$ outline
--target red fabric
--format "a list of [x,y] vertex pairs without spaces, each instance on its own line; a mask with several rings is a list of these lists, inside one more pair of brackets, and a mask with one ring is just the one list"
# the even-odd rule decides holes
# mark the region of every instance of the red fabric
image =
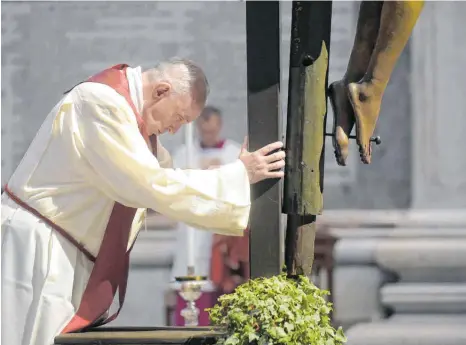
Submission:
[[217,288],[218,292],[222,294],[226,293],[230,293],[239,285],[248,280],[250,276],[249,267],[249,230],[246,230],[242,237],[232,236],[214,235],[211,260],[211,273],[210,278]]
[[223,148],[226,141],[227,140],[222,140],[218,142],[213,146],[207,146],[202,143],[202,141],[201,140],[200,144],[201,149],[221,149]]
[[[217,302],[219,295],[215,290],[211,292],[203,292],[199,299],[196,302],[196,307],[199,309],[198,326],[209,326],[210,324],[209,314],[204,310],[213,307]],[[185,320],[181,315],[181,311],[186,307],[186,303],[181,296],[177,293],[175,312],[171,321],[169,325],[180,326],[185,326]]]
[[95,257],[80,244],[73,238],[63,229],[45,217],[41,215],[38,211],[34,209],[22,201],[11,191],[7,185],[5,185],[4,189],[2,188],[3,193],[3,189],[7,194],[16,204],[20,206],[27,211],[31,213],[56,230],[59,233],[83,252],[89,260],[93,262],[95,261]]
[[[129,257],[131,249],[127,252],[127,248],[131,226],[137,209],[124,206],[115,202],[96,260],[78,310],[73,318],[63,330],[62,334],[80,330],[93,324],[109,310],[117,291],[119,292],[119,309],[111,316],[103,320],[100,324],[108,323],[117,317],[122,307],[125,298],[129,266]],[[101,72],[91,77],[86,81],[105,84],[113,88],[126,99],[136,116],[139,128],[146,141],[151,145],[154,153],[156,153],[156,138],[149,138],[142,119],[131,99],[126,72],[127,65],[121,64]]]

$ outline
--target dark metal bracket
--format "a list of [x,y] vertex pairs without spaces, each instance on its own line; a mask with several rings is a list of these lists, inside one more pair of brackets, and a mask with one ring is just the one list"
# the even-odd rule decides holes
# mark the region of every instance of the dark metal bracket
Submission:
[[[379,136],[375,136],[370,138],[370,142],[374,142],[376,145],[380,145],[382,142],[381,137]],[[335,137],[333,133],[325,133],[325,136],[331,137]],[[351,135],[347,138],[355,140],[356,138],[356,136],[355,135]],[[285,151],[287,151],[287,149],[285,146],[280,149],[280,150]],[[270,153],[271,155],[279,150],[276,150]],[[281,139],[284,141],[284,138]]]
[[[381,137],[379,136],[375,136],[370,138],[370,142],[374,142],[376,145],[380,145],[382,142]],[[325,136],[335,137],[333,133],[325,133]],[[356,139],[356,137],[355,135],[351,135],[347,138],[352,139]]]

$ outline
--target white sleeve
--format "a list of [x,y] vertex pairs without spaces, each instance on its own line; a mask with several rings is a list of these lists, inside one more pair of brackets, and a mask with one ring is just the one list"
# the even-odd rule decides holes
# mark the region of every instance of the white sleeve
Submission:
[[198,228],[204,228],[221,234],[241,235],[247,226],[250,208],[250,187],[246,169],[240,160],[213,170],[186,170],[161,168],[157,159],[153,156],[138,129],[135,117],[123,97],[107,86],[87,83],[78,86],[75,106],[69,121],[75,124],[74,135],[74,142],[86,171],[86,176],[91,182],[111,199],[130,207],[139,208],[150,208],[173,219]]

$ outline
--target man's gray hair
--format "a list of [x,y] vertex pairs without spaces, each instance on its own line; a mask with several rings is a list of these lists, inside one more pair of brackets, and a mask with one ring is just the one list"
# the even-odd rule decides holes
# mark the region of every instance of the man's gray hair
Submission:
[[196,104],[203,106],[205,104],[209,91],[209,84],[204,72],[199,66],[190,60],[175,57],[168,60],[160,62],[154,67],[146,71],[150,81],[164,81],[170,83],[173,89],[173,91],[179,94],[185,94],[190,92]]

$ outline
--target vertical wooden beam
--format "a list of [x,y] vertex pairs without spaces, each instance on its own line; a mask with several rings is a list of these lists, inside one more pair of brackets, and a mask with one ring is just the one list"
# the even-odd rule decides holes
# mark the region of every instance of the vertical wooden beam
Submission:
[[[280,139],[281,135],[280,130],[279,84],[280,80],[280,28],[279,1],[247,1],[246,6],[247,67],[248,101],[248,123],[249,149],[253,151]],[[253,201],[250,218],[250,270],[251,278],[276,275],[280,273],[282,261],[282,250],[280,230],[281,208],[281,196],[279,180],[269,180],[253,186],[252,193]]]
[[287,149],[286,172],[284,188],[283,212],[288,214],[285,249],[285,263],[289,275],[310,275],[314,254],[314,246],[316,227],[315,223],[317,215],[321,214],[323,207],[323,189],[325,137],[325,126],[327,110],[327,89],[332,5],[332,1],[293,1],[292,14],[287,123]]

